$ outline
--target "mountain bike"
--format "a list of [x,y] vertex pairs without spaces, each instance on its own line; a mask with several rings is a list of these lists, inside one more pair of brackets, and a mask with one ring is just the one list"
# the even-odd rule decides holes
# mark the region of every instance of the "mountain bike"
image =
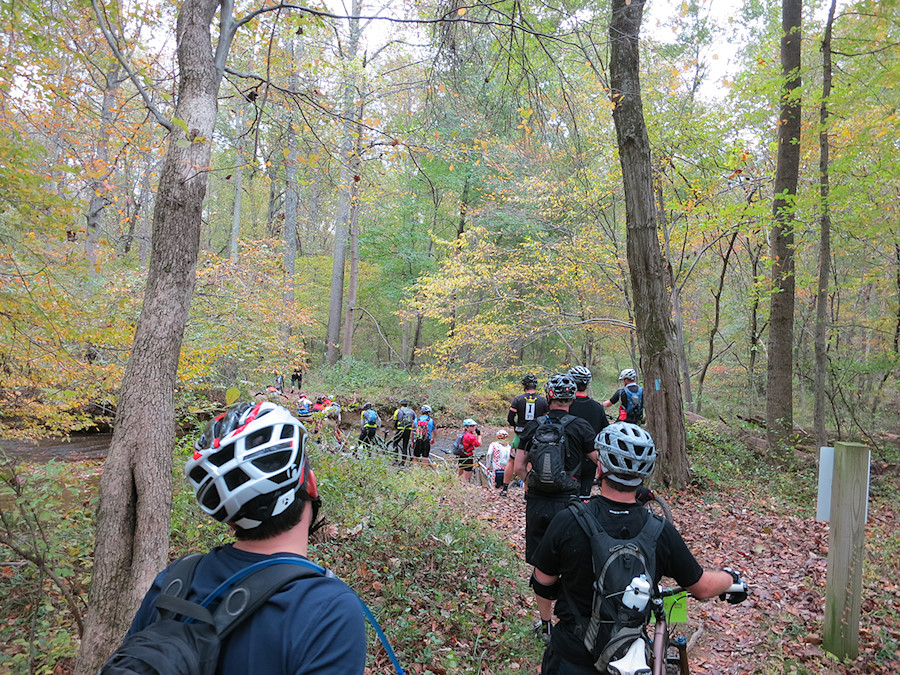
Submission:
[[[674,635],[668,624],[669,616],[678,601],[684,602],[685,597],[690,597],[690,593],[681,586],[667,589],[658,588],[656,593],[651,599],[651,608],[656,624],[653,632],[651,665],[649,670],[646,665],[634,667],[629,663],[623,663],[619,669],[620,675],[638,675],[642,673],[648,675],[689,675],[690,671],[687,652],[687,638],[682,635]],[[725,594],[746,592],[746,586],[742,583],[735,583],[725,591]],[[666,598],[674,599],[667,604]],[[618,662],[612,662],[611,668]],[[619,661],[625,661],[627,656]]]

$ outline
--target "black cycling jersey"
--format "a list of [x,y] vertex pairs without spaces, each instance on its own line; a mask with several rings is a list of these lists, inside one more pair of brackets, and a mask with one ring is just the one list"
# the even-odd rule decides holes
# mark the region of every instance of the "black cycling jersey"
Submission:
[[579,397],[577,395],[568,412],[577,417],[587,420],[592,427],[595,433],[599,433],[602,429],[608,425],[604,407],[598,402],[589,397]]
[[508,424],[513,425],[516,433],[521,433],[527,423],[548,412],[549,407],[545,397],[540,395],[535,392],[519,394],[512,402],[507,418]]

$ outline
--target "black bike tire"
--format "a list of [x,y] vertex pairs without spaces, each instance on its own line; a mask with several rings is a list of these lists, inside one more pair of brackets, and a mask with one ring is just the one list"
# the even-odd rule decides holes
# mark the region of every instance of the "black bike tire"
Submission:
[[644,505],[648,510],[657,515],[661,516],[674,525],[674,520],[670,506],[665,499],[656,493],[654,493],[654,499],[647,502]]

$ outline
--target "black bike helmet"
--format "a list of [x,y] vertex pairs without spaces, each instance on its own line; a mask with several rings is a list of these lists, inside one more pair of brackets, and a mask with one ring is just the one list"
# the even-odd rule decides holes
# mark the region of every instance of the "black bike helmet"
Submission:
[[410,405],[410,401],[407,399],[402,399],[398,402],[401,407],[405,407]]
[[369,410],[373,408],[373,404],[371,403],[367,403],[363,405],[363,410]]
[[536,388],[538,383],[537,377],[532,374],[528,374],[522,378],[521,382],[523,387],[527,389],[532,388]]
[[592,373],[587,367],[581,366],[574,366],[569,370],[568,374],[577,384],[586,385],[592,381]]
[[548,380],[545,386],[545,392],[548,400],[558,400],[575,399],[577,388],[575,381],[567,374],[557,373]]
[[594,446],[598,453],[598,458],[604,473],[612,481],[627,487],[637,487],[654,471],[657,454],[652,437],[647,431],[637,425],[625,422],[616,422],[605,427],[595,438]]

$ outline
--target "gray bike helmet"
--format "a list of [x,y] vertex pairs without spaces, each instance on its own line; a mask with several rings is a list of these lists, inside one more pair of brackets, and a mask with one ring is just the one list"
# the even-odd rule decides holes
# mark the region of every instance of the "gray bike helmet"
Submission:
[[569,370],[568,375],[578,384],[586,385],[592,381],[592,373],[587,367],[581,366],[574,366]]
[[594,446],[598,453],[598,458],[607,477],[614,482],[627,487],[637,487],[653,472],[657,455],[652,437],[642,427],[626,422],[616,422],[605,427],[595,438]]
[[538,380],[536,376],[532,374],[528,374],[522,378],[521,383],[523,387],[527,389],[532,388],[537,388]]
[[424,414],[431,414],[432,412],[432,408],[428,405],[426,404],[421,407],[421,412]]
[[558,400],[575,399],[577,388],[575,381],[567,374],[557,373],[548,380],[545,386],[545,391],[548,400]]
[[628,379],[633,381],[637,381],[637,374],[635,370],[631,368],[626,368],[621,371],[618,378],[620,380]]

